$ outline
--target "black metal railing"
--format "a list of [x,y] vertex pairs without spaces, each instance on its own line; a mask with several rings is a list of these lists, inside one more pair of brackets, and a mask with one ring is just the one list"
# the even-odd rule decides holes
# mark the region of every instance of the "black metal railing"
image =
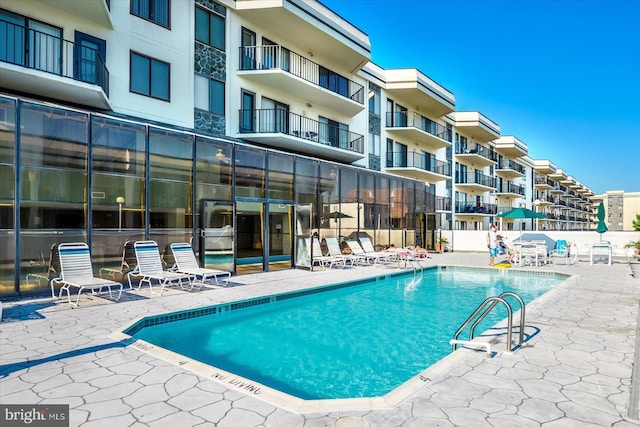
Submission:
[[478,155],[492,161],[497,162],[497,153],[491,148],[486,147],[475,143],[471,143],[457,142],[455,147],[456,149],[456,154],[473,154]]
[[0,19],[0,62],[5,62],[31,69],[49,73],[100,86],[108,97],[109,91],[109,72],[103,59],[97,50],[71,42],[55,36],[34,30]]
[[534,178],[534,184],[537,185],[547,185],[551,187],[555,187],[555,186],[554,182],[549,179],[548,177],[542,176],[538,176]]
[[496,178],[486,175],[479,171],[474,172],[466,173],[456,173],[456,184],[477,184],[489,187],[496,188]]
[[265,45],[263,46],[246,46],[240,47],[240,70],[247,71],[279,69],[332,92],[364,105],[364,86],[348,79],[284,47],[277,45]]
[[522,174],[526,173],[525,172],[525,167],[520,164],[510,160],[498,160],[497,170],[498,169],[506,169],[513,170]]
[[415,152],[391,152],[387,153],[387,167],[401,168],[404,167],[412,167],[439,174],[450,176],[451,172],[451,167],[450,163],[437,159],[433,156],[423,152]]
[[321,144],[359,153],[364,153],[364,136],[350,131],[344,128],[317,121],[282,109],[256,109],[254,110],[239,110],[239,132],[244,134],[261,133],[279,133],[293,136]]
[[409,127],[416,128],[449,142],[452,142],[452,130],[442,125],[415,112],[405,111],[398,111],[394,112],[386,112],[386,127],[391,128],[404,128]]
[[507,182],[497,186],[496,192],[499,193],[507,193],[518,194],[524,196],[525,194],[525,187],[521,185],[516,185],[510,182]]
[[456,201],[455,206],[455,213],[467,213],[489,215],[497,215],[497,206],[494,204],[482,203],[484,202],[472,203]]
[[451,211],[452,204],[451,203],[452,201],[450,197],[439,196],[435,196],[435,209],[438,211]]

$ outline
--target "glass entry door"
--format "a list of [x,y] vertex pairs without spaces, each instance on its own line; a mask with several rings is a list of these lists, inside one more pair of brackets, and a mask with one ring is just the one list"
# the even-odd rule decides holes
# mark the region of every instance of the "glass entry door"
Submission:
[[236,240],[237,248],[236,255],[237,273],[240,274],[263,271],[265,267],[264,252],[264,212],[265,204],[260,202],[240,201],[236,201],[236,208],[237,239]]
[[268,206],[268,226],[269,234],[268,257],[268,267],[269,271],[288,269],[292,267],[292,254],[293,238],[291,230],[292,228],[292,221],[293,205],[284,204],[270,203]]
[[201,204],[200,245],[200,264],[206,268],[216,269],[234,272],[234,232],[235,228],[234,219],[234,206],[233,202],[225,201],[202,200]]
[[312,255],[316,256],[319,254],[312,254],[312,246],[311,242],[312,232],[311,230],[312,204],[308,204],[304,205],[295,205],[295,266],[298,268],[307,268],[311,269],[313,265],[312,260]]

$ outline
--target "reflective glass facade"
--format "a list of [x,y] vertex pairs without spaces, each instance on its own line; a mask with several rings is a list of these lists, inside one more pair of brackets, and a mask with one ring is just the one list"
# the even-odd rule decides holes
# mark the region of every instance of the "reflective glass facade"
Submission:
[[[191,242],[199,252],[203,206],[227,206],[218,213],[222,226],[236,227],[235,245],[226,244],[223,249],[239,259],[237,232],[241,231],[255,240],[241,244],[247,251],[242,258],[265,270],[278,263],[291,266],[293,211],[290,206],[297,204],[312,204],[312,230],[320,236],[353,239],[366,234],[378,245],[411,245],[416,243],[418,220],[434,202],[434,188],[412,180],[394,177],[359,168],[251,146],[220,138],[212,138],[135,121],[0,96],[0,291],[0,295],[49,291],[49,280],[60,273],[53,245],[65,242],[89,242],[96,276],[108,268],[119,269],[126,241],[155,239],[162,250],[174,242]],[[238,266],[232,259],[230,264],[235,271]]]

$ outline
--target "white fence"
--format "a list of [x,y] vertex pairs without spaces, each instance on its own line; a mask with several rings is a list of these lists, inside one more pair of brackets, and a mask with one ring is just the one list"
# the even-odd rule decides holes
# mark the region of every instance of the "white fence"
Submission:
[[[578,248],[579,254],[586,256],[592,244],[600,242],[601,235],[593,231],[567,231],[557,230],[523,231],[521,235],[519,231],[508,231],[504,230],[497,233],[508,238],[509,242],[519,241],[544,240],[547,244],[548,250],[552,250],[555,246],[555,242],[562,239],[568,242],[575,242]],[[447,247],[456,251],[487,251],[486,240],[488,230],[456,230],[442,232],[449,240]],[[602,235],[602,241],[608,241],[613,246],[613,256],[624,257],[627,251],[624,246],[631,241],[636,241],[640,239],[640,232],[630,232],[608,231]]]

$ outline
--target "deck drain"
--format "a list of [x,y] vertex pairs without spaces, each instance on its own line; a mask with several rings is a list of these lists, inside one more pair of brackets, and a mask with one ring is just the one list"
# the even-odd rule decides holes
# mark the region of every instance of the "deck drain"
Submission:
[[369,427],[370,423],[365,419],[360,417],[352,416],[347,416],[349,417],[344,417],[337,420],[334,427]]

